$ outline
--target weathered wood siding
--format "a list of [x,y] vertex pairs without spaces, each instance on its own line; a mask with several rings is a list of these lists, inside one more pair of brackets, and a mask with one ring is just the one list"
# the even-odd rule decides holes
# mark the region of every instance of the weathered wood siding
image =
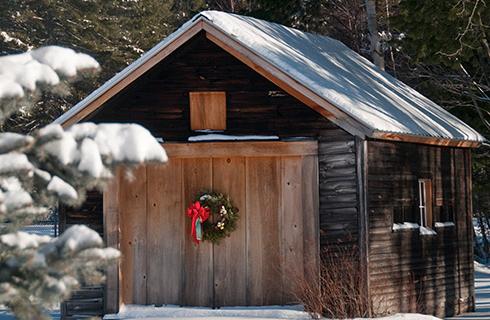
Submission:
[[353,250],[357,251],[359,247],[359,206],[356,173],[356,142],[353,137],[344,132],[338,131],[326,134],[319,138],[320,204],[320,233],[322,249],[323,253],[340,250]]
[[63,232],[71,226],[79,224],[84,224],[98,232],[103,237],[103,220],[102,193],[95,191],[88,191],[85,202],[79,207],[72,207],[60,206],[60,233]]
[[[470,150],[400,143],[371,141],[368,144],[367,206],[369,218],[369,263],[370,285],[374,311],[378,313],[389,312],[414,312],[431,313],[441,316],[464,312],[473,306],[473,261],[470,188],[471,188]],[[394,211],[403,206],[418,206],[418,178],[432,178],[434,190],[433,200],[435,212],[452,205],[455,218],[455,227],[435,228],[437,235],[423,236],[419,234],[419,229],[392,231]]]

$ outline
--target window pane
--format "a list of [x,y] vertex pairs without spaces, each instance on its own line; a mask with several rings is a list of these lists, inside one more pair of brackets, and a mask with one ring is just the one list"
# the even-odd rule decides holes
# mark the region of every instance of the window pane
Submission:
[[433,199],[432,184],[432,180],[428,179],[424,182],[425,188],[425,195],[424,199],[425,201],[426,221],[426,226],[430,228],[434,227],[433,226]]
[[433,217],[434,221],[441,222],[447,221],[444,213],[443,207],[439,206],[435,206],[433,210]]
[[442,211],[440,219],[436,221],[445,222],[454,222],[453,207],[449,205],[442,207]]
[[405,218],[404,220],[403,207],[395,207],[393,210],[393,222],[401,224],[401,223],[406,222]]
[[432,203],[432,181],[429,179],[419,179],[419,209],[420,215],[421,225],[428,227],[432,227],[433,223],[433,216],[432,212],[433,208]]

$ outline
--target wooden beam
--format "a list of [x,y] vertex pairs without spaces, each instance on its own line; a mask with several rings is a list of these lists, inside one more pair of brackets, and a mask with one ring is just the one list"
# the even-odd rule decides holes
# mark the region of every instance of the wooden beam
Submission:
[[287,156],[295,156],[318,155],[318,145],[316,141],[295,141],[291,142],[275,141],[267,141],[233,142],[229,142],[217,142],[195,143],[166,143],[162,144],[166,151],[170,159],[175,158],[218,157],[228,157],[232,155],[235,157],[243,156],[262,157]]
[[[104,237],[106,246],[119,249],[119,179],[121,169],[118,169],[113,180],[109,184],[103,195],[103,215]],[[105,313],[117,313],[121,304],[119,290],[119,262],[114,262],[108,266],[106,270],[105,303]]]
[[[468,245],[467,252],[473,252],[474,232],[472,218],[473,220],[473,206],[472,195],[473,191],[472,184],[472,155],[470,150],[465,150],[465,165],[466,187],[466,199],[467,203],[466,208],[467,210],[466,215],[467,241]],[[473,312],[475,311],[475,295],[474,272],[474,263],[469,263],[470,273],[470,288],[469,292],[471,301],[469,302],[468,311]]]
[[434,145],[452,147],[471,148],[475,148],[481,146],[481,142],[476,141],[458,140],[443,138],[421,136],[397,133],[377,131],[374,131],[371,138],[383,140],[388,140],[421,144]]
[[371,134],[372,130],[361,123],[353,119],[335,106],[328,102],[281,70],[273,65],[221,31],[208,22],[204,20],[203,27],[206,32],[206,37],[211,41],[263,76],[286,92],[294,97],[351,134],[362,138]]
[[369,249],[369,215],[367,207],[367,197],[368,189],[367,182],[368,160],[368,145],[367,141],[356,137],[355,141],[356,151],[356,165],[357,179],[358,199],[359,231],[359,243],[360,265],[361,271],[364,275],[365,294],[367,298],[369,308],[368,313],[370,318],[372,314],[372,304],[370,282]]
[[93,101],[61,124],[65,128],[83,119],[100,107],[107,101],[138,78],[157,64],[202,30],[202,21],[201,20],[176,38],[148,60],[112,86],[111,88],[104,92]]

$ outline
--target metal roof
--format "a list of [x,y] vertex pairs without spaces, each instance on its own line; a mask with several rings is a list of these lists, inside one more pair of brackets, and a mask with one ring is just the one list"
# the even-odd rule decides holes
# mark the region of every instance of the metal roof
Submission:
[[219,30],[239,44],[290,77],[358,123],[369,129],[367,136],[380,137],[380,133],[408,135],[423,138],[439,138],[451,140],[481,142],[485,140],[479,133],[441,107],[412,88],[376,67],[369,61],[340,42],[328,37],[300,31],[296,29],[254,18],[216,11],[205,11],[200,13],[137,60],[59,118],[55,122],[64,123],[104,93],[162,50],[177,38],[201,21]]

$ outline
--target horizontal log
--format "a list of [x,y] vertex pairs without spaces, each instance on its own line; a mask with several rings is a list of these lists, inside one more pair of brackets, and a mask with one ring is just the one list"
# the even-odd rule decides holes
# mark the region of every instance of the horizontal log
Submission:
[[331,155],[355,153],[355,144],[353,140],[349,140],[333,141],[327,140],[327,142],[323,141],[322,140],[319,144],[319,154]]

